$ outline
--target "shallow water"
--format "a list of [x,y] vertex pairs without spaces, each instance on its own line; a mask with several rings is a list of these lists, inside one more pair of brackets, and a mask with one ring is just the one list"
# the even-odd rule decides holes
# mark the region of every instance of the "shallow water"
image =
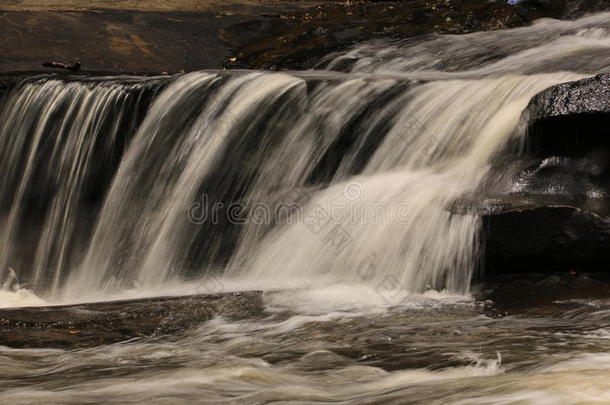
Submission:
[[193,327],[175,336],[158,336],[94,348],[74,350],[0,348],[0,388],[3,402],[17,404],[59,403],[66,404],[142,403],[169,404],[190,402],[212,404],[296,404],[332,403],[355,404],[610,404],[610,300],[596,299],[566,300],[556,304],[558,309],[553,316],[522,315],[500,316],[489,311],[490,302],[479,302],[469,298],[430,293],[408,299],[398,306],[372,307],[339,305],[335,308],[306,305],[312,291],[265,293],[265,311],[253,319],[229,321],[220,317]]

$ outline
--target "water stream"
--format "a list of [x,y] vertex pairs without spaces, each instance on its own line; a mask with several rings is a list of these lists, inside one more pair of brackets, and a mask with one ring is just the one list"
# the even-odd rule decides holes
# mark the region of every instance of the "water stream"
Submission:
[[16,280],[2,284],[0,306],[43,305],[259,289],[265,291],[265,311],[257,319],[234,321],[218,318],[171,337],[154,336],[127,343],[80,350],[0,348],[0,388],[7,403],[180,403],[191,399],[202,403],[483,404],[610,404],[609,302],[587,300],[553,316],[492,318],[470,294],[473,275],[480,268],[481,219],[473,214],[451,214],[447,207],[475,191],[506,144],[525,137],[520,114],[534,95],[553,85],[590,76],[610,69],[610,14],[604,13],[573,21],[538,21],[531,27],[458,36],[438,36],[417,41],[364,43],[321,62],[318,70],[299,72],[201,71],[169,78],[15,76],[12,88],[0,102],[0,280],[8,280],[13,268]]

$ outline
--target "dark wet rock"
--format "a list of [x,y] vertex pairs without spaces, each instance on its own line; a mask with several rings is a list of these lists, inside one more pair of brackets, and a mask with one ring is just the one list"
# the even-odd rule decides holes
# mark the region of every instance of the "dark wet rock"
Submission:
[[557,315],[581,306],[596,307],[608,307],[610,303],[610,275],[606,273],[594,272],[584,272],[573,270],[550,274],[543,271],[526,273],[497,275],[486,280],[485,286],[475,294],[479,299],[488,300],[485,307],[486,314],[493,316],[520,315]]
[[12,77],[5,75],[0,75],[0,102],[2,102],[3,98],[9,94],[18,84],[18,81],[16,80]]
[[483,217],[486,246],[485,247],[485,265],[488,272],[522,273],[551,271],[568,272],[572,270],[585,270],[590,271],[609,267],[610,257],[607,253],[610,248],[610,219],[570,206],[539,206],[533,207],[510,208],[504,207],[498,212],[493,212]]
[[[575,18],[587,14],[607,9],[608,5],[607,0],[572,0],[566,1],[564,0],[564,3],[562,11],[562,16],[565,18]],[[547,0],[548,2],[552,2],[554,0]]]
[[495,159],[492,173],[474,195],[455,203],[451,210],[457,213],[471,212],[482,216],[486,246],[484,254],[484,273],[568,272],[572,269],[590,271],[609,267],[610,259],[607,253],[610,248],[610,140],[608,132],[610,125],[610,74],[602,74],[595,77],[554,86],[533,97],[522,117],[528,131],[525,149],[511,148]]
[[178,297],[168,297],[51,307],[0,309],[0,345],[18,348],[64,347],[71,348],[87,347],[124,341],[135,338],[154,337],[179,333],[194,327],[216,316],[232,319],[254,318],[262,313],[262,295],[259,291]]
[[536,125],[539,121],[557,117],[579,114],[610,113],[610,74],[605,73],[594,77],[572,82],[564,83],[554,86],[536,95],[530,102],[526,110],[526,116],[530,121],[531,125]]
[[528,127],[527,153],[537,156],[560,156],[581,157],[600,152],[606,153],[610,151],[610,138],[607,130],[610,126],[610,74],[605,73],[594,77],[572,82],[564,83],[554,86],[536,95],[530,102],[524,113],[523,118]]
[[528,10],[536,10],[540,13],[541,12],[552,15],[556,18],[565,18],[567,19],[580,17],[584,15],[607,9],[608,6],[607,1],[603,0],[513,0],[512,3],[519,8],[522,13]]

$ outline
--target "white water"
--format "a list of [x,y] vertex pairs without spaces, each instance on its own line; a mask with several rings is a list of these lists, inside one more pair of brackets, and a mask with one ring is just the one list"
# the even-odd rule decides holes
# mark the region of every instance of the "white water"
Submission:
[[[492,156],[516,133],[521,112],[533,95],[550,85],[573,78],[571,74],[522,77],[517,76],[475,81],[448,81],[420,86],[407,95],[412,99],[398,114],[402,119],[395,124],[366,167],[363,175],[349,178],[315,194],[305,208],[303,222],[278,228],[249,251],[235,276],[239,278],[250,277],[250,282],[264,279],[273,284],[298,280],[305,284],[323,285],[329,283],[365,283],[381,289],[394,289],[396,298],[404,299],[406,293],[419,292],[431,288],[464,294],[468,292],[472,272],[477,266],[479,218],[471,215],[452,215],[446,208],[458,198],[474,190],[486,173]],[[244,245],[253,244],[248,240],[241,240]],[[411,122],[417,116],[417,125]]]
[[[127,86],[120,83],[82,84],[50,80],[26,85],[5,103],[1,118],[3,126],[0,130],[4,143],[0,153],[2,157],[0,169],[4,175],[0,183],[5,201],[10,201],[10,209],[0,222],[0,269],[5,269],[11,265],[12,249],[24,248],[13,244],[28,232],[20,221],[25,217],[37,213],[27,212],[27,207],[38,203],[36,194],[39,190],[48,188],[53,190],[53,195],[49,201],[38,238],[37,245],[24,247],[34,259],[31,263],[34,271],[30,281],[34,285],[45,285],[48,290],[58,289],[62,280],[61,273],[74,264],[68,261],[68,251],[76,242],[73,238],[78,231],[77,205],[81,203],[81,196],[93,170],[95,159],[104,159],[106,151],[115,147],[125,105],[128,101]],[[132,86],[136,89],[146,86],[146,80]],[[26,193],[33,191],[34,201],[26,199]],[[107,123],[111,115],[113,122]]]
[[[10,307],[265,288],[261,312],[240,321],[219,317],[168,337],[155,334],[125,342],[84,349],[12,349],[0,346],[0,389],[3,402],[14,404],[151,403],[319,403],[575,405],[610,403],[609,311],[607,299],[558,300],[552,317],[546,303],[539,316],[491,316],[466,295],[478,258],[480,220],[474,215],[451,215],[446,208],[477,187],[500,149],[512,138],[522,136],[518,118],[530,97],[546,87],[610,68],[607,28],[608,13],[572,22],[543,21],[530,28],[457,37],[441,37],[426,43],[360,45],[346,54],[359,59],[350,73],[197,72],[173,79],[155,99],[138,131],[115,117],[136,115],[133,105],[146,83],[108,80],[72,83],[44,79],[23,85],[8,96],[1,110],[0,183],[0,307]],[[213,204],[238,199],[248,208],[259,203],[239,225],[188,214],[205,193]],[[280,222],[264,210],[282,203],[298,203],[301,208]],[[231,240],[236,243],[226,262],[217,260]],[[100,186],[100,172],[112,174],[106,189]],[[114,149],[127,138],[131,141],[123,154]],[[16,268],[18,281],[6,276],[9,265]],[[103,197],[91,196],[91,187],[103,190]],[[485,61],[490,51],[498,58]]]
[[408,72],[413,76],[427,79],[450,78],[455,77],[480,78],[492,75],[529,74],[571,71],[593,74],[605,71],[608,67],[610,13],[599,13],[573,21],[562,21],[550,19],[537,20],[530,26],[501,31],[481,32],[465,35],[450,35],[436,36],[426,41],[408,41],[389,43],[374,41],[354,46],[350,51],[328,57],[321,65],[328,69],[333,69],[382,74],[392,74]]
[[[292,119],[294,123],[286,133],[269,132],[268,137],[281,139],[279,145],[261,157],[259,172],[245,200],[259,201],[272,208],[278,202],[264,198],[275,190],[309,190],[302,209],[286,225],[246,218],[235,255],[218,283],[247,289],[317,286],[332,284],[364,284],[374,291],[382,291],[389,304],[398,304],[410,294],[435,289],[466,295],[477,262],[479,218],[471,215],[451,215],[446,208],[458,198],[474,190],[485,175],[492,157],[512,136],[519,136],[519,116],[531,97],[548,86],[581,77],[572,73],[525,76],[509,76],[478,80],[456,80],[435,82],[404,89],[372,117],[390,122],[387,134],[359,175],[349,175],[349,167],[359,150],[347,151],[329,187],[316,192],[306,185],[312,172],[350,118],[397,84],[395,80],[368,81],[358,78],[325,83],[307,100],[309,108],[293,118],[279,114],[278,120]],[[199,200],[200,185],[223,154],[239,119],[274,107],[273,101],[288,93],[297,102],[305,99],[303,79],[285,74],[246,74],[227,81],[202,110],[184,135],[169,130],[184,104],[220,78],[212,73],[193,73],[177,80],[155,102],[122,161],[81,264],[70,273],[67,286],[62,289],[63,302],[120,297],[122,290],[140,290],[142,295],[198,292],[187,285],[170,288],[180,279],[175,269],[184,265],[189,248],[199,229],[188,222],[188,204]],[[366,137],[380,136],[367,123],[361,124]],[[158,145],[172,141],[170,152]],[[50,211],[50,220],[57,221],[59,213]],[[52,278],[55,288],[60,280],[56,273]],[[34,280],[39,280],[44,271],[38,271]],[[330,110],[333,104],[344,108]]]
[[[218,318],[185,333],[176,342],[157,338],[78,350],[40,349],[36,350],[0,348],[0,386],[3,401],[19,404],[44,403],[80,404],[84,401],[95,403],[145,402],[150,403],[304,403],[336,402],[350,404],[373,403],[490,404],[608,404],[610,356],[593,350],[606,348],[601,340],[582,335],[590,325],[585,316],[577,321],[558,318],[515,318],[491,319],[484,316],[460,316],[421,311],[401,314],[354,312],[270,317],[263,320],[232,321]],[[574,335],[567,340],[552,336],[557,323],[570,326]],[[419,357],[435,367],[410,366],[410,359]],[[391,369],[397,362],[405,368]],[[344,351],[352,346],[356,352]]]
[[[401,303],[408,295],[433,290],[466,295],[479,259],[479,218],[472,215],[451,215],[447,207],[476,189],[497,153],[512,138],[521,136],[520,115],[532,96],[551,85],[587,76],[581,61],[595,59],[593,71],[610,65],[607,55],[607,13],[571,22],[540,21],[532,27],[458,37],[447,36],[421,43],[358,46],[327,64],[332,68],[341,66],[346,59],[356,60],[348,74],[324,72],[278,73],[242,72],[237,73],[201,72],[177,77],[160,92],[122,155],[99,207],[89,209],[87,190],[96,187],[92,175],[102,157],[97,153],[101,140],[111,145],[125,132],[114,117],[131,113],[124,105],[139,84],[106,82],[70,83],[43,80],[24,85],[11,93],[2,110],[3,124],[0,136],[8,142],[1,152],[3,168],[10,174],[0,185],[5,194],[0,253],[2,267],[16,266],[20,281],[52,303],[110,299],[115,297],[202,292],[201,285],[217,284],[219,288],[277,288],[360,284],[372,291],[384,290],[387,303]],[[251,209],[243,211],[238,221],[227,218],[227,204],[234,200],[270,212],[285,203],[298,203],[298,211],[282,222]],[[220,223],[213,223],[210,211],[202,224],[189,217],[190,209],[209,196],[207,210],[224,203]],[[25,226],[29,208],[50,185],[39,224]],[[49,185],[33,182],[46,172]],[[493,48],[498,55],[491,61],[483,56]],[[42,154],[47,165],[39,167]]]

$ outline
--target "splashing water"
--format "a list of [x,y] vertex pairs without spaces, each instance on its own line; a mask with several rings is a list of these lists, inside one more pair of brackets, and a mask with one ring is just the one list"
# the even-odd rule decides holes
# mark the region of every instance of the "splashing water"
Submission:
[[197,72],[170,78],[13,77],[0,102],[0,308],[252,289],[266,290],[245,318],[218,317],[196,324],[187,306],[173,307],[171,300],[121,302],[28,310],[3,310],[0,332],[13,321],[14,342],[30,345],[22,317],[28,315],[37,329],[39,320],[58,319],[39,336],[56,333],[59,342],[87,342],[92,330],[76,330],[58,314],[95,321],[84,326],[117,328],[113,315],[138,328],[135,312],[147,307],[166,314],[161,321],[187,320],[188,328],[162,337],[159,330],[139,333],[137,339],[75,350],[0,347],[0,389],[3,401],[17,404],[56,403],[60,404],[147,402],[245,403],[556,404],[605,404],[610,401],[609,302],[606,298],[561,299],[532,313],[498,316],[467,295],[481,250],[480,217],[450,213],[451,204],[474,193],[505,146],[523,135],[519,117],[531,97],[546,87],[609,69],[608,13],[572,21],[540,21],[528,28],[401,42],[365,43],[324,60],[320,70],[307,72]]
[[[105,299],[131,291],[164,294],[206,292],[200,286],[212,280],[216,290],[231,288],[271,288],[360,284],[381,293],[389,304],[401,302],[406,296],[432,289],[467,295],[480,252],[479,217],[450,214],[449,205],[473,192],[487,173],[491,161],[509,141],[522,135],[518,119],[532,95],[552,85],[586,76],[580,60],[595,56],[596,66],[607,67],[607,13],[568,22],[542,21],[526,28],[397,44],[363,44],[324,62],[329,69],[350,70],[346,73],[323,71],[283,73],[241,72],[197,72],[173,78],[18,79],[2,103],[1,168],[7,175],[0,181],[1,199],[0,265],[15,267],[26,286],[47,298],[64,302]],[[493,47],[495,58],[483,58]],[[553,38],[549,46],[541,37]]]

